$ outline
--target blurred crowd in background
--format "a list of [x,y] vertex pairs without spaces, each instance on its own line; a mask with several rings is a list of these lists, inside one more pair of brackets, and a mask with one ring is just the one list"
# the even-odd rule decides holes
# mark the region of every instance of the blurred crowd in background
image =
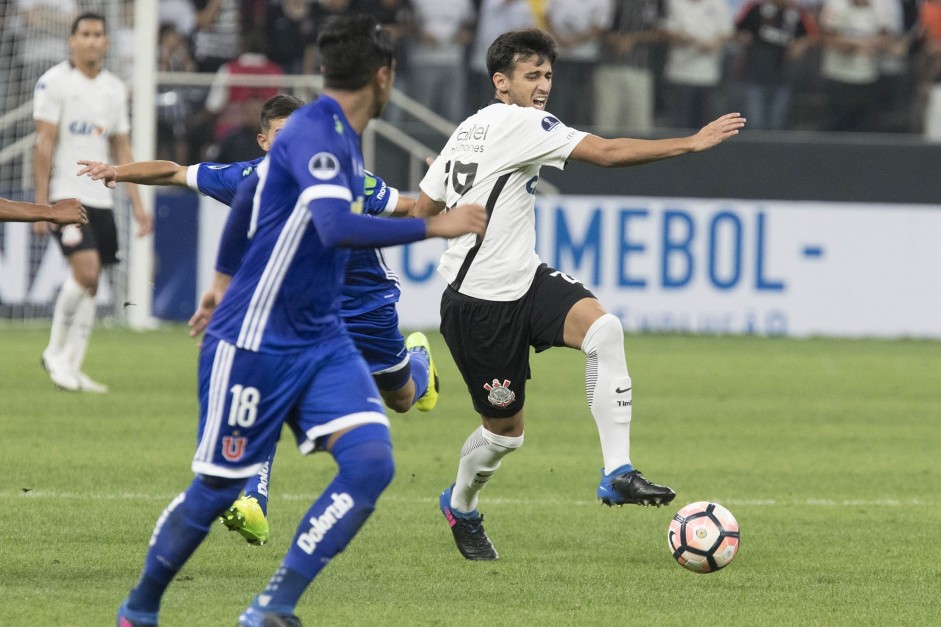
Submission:
[[[252,75],[317,74],[316,36],[332,17],[351,12],[371,13],[392,31],[398,47],[398,89],[454,123],[493,99],[485,62],[487,46],[505,30],[535,26],[551,31],[560,46],[548,109],[569,125],[588,130],[646,135],[665,128],[696,129],[723,112],[742,111],[749,120],[749,130],[801,130],[929,134],[941,102],[935,87],[941,79],[941,0],[508,0],[159,0],[159,70]],[[255,138],[260,104],[278,88],[226,87],[220,81],[209,88],[162,88],[158,96],[160,156],[182,162],[243,160],[258,154]],[[67,56],[66,41],[71,17],[87,7],[79,0],[14,0],[5,3],[4,36],[25,38],[18,49],[20,79],[28,82]],[[108,66],[127,78],[133,70],[133,0],[118,3],[119,24],[110,24],[111,48]]]

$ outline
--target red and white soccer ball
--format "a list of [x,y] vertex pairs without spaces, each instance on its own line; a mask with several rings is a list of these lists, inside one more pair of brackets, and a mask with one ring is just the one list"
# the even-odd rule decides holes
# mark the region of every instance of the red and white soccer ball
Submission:
[[688,504],[677,512],[670,523],[668,531],[668,547],[676,561],[687,569],[697,573],[708,573],[716,571],[726,566],[734,559],[740,545],[740,532],[738,523],[729,510],[717,503],[702,501]]

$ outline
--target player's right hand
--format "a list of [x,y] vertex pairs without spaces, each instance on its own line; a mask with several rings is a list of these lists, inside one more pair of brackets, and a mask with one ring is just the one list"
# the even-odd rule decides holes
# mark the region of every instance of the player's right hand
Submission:
[[209,287],[202,295],[197,309],[188,321],[189,331],[189,337],[196,338],[205,330],[209,323],[213,313],[221,298],[221,297],[213,287]]
[[482,205],[474,204],[469,204],[456,207],[447,211],[426,219],[426,237],[442,237],[451,238],[470,233],[482,236],[486,230],[488,218],[486,210]]
[[92,180],[101,180],[108,188],[112,189],[116,188],[117,180],[117,171],[115,167],[107,163],[94,161],[80,160],[77,164],[85,166],[75,174],[78,176],[88,175]]
[[52,208],[53,212],[52,217],[52,222],[59,225],[75,224],[82,225],[89,223],[86,211],[78,199],[71,198],[58,201],[52,204]]

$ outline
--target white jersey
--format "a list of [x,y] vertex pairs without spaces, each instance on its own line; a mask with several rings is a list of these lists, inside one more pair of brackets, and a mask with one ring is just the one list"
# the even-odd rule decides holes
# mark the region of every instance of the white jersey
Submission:
[[529,288],[541,261],[535,251],[535,190],[541,166],[547,165],[562,169],[572,151],[587,134],[566,126],[548,112],[533,108],[494,103],[466,119],[454,133],[420,184],[420,188],[433,200],[445,202],[447,207],[473,203],[486,205],[489,216],[488,228],[481,243],[473,234],[450,240],[448,249],[441,258],[438,270],[454,288],[471,297],[495,301],[512,301],[521,298]]
[[54,150],[49,195],[50,201],[76,197],[85,205],[98,208],[112,208],[114,191],[97,181],[75,175],[79,169],[78,160],[110,162],[110,137],[130,132],[126,88],[122,81],[108,71],[101,70],[95,78],[88,78],[67,61],[55,66],[42,75],[37,83],[34,95],[33,119],[58,125],[58,139]]

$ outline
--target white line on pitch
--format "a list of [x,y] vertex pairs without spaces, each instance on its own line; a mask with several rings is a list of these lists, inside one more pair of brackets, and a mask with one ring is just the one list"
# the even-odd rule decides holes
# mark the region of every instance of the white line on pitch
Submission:
[[[862,506],[891,507],[928,506],[935,503],[921,499],[836,499],[814,498],[786,500],[772,499],[740,499],[734,498],[720,499],[705,499],[731,506],[756,507],[858,507]],[[81,499],[119,501],[168,501],[175,496],[143,493],[119,493],[115,494],[64,492],[37,489],[15,495],[23,498],[60,499],[66,500]],[[487,498],[487,505],[584,506],[596,506],[599,501],[550,499],[516,499],[498,498]],[[384,495],[381,500],[401,503],[420,504],[437,503],[437,497],[429,498],[421,498],[392,495]],[[275,493],[271,500],[302,501],[310,501],[316,494],[281,494]],[[0,495],[0,499],[9,498],[14,495]]]

